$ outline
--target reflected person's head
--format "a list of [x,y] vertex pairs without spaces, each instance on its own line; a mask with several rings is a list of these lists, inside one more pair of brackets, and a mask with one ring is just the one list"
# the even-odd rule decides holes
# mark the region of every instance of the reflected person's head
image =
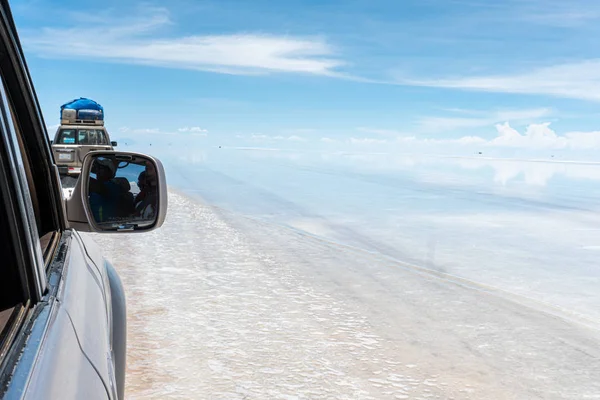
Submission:
[[137,184],[140,189],[143,190],[146,185],[146,171],[143,171],[139,174]]
[[145,185],[149,187],[153,187],[157,186],[157,175],[156,170],[153,164],[149,162],[146,164],[145,175]]
[[105,182],[115,177],[116,169],[114,163],[110,159],[104,158],[98,158],[95,162],[95,171],[97,178],[97,180],[101,182]]

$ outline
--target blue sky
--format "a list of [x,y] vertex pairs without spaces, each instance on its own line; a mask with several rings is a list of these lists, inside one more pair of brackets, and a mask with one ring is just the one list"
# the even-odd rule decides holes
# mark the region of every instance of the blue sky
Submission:
[[167,3],[126,1],[82,2],[67,1],[56,4],[44,0],[13,1],[13,11],[48,126],[57,124],[60,104],[80,96],[93,98],[104,106],[108,125],[114,138],[130,140],[184,136],[195,143],[268,146],[401,146],[411,143],[428,144],[479,145],[513,148],[561,148],[590,149],[600,147],[600,42],[600,2],[589,0],[558,1],[552,0],[423,0],[389,1],[362,0],[298,1],[206,1],[174,0]]

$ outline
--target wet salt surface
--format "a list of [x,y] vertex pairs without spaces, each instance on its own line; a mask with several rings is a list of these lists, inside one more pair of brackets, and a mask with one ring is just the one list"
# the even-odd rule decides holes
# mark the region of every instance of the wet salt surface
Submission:
[[128,353],[127,398],[296,399],[482,399],[522,399],[526,398],[569,399],[593,398],[600,393],[600,340],[598,332],[516,301],[411,269],[378,255],[323,240],[305,233],[210,207],[176,193],[171,193],[168,220],[160,230],[144,235],[92,235],[116,267],[126,286],[128,302]]
[[554,308],[558,312],[600,328],[600,269],[597,256],[600,245],[600,164],[503,159],[487,159],[388,154],[348,153],[220,149],[216,151],[164,154],[170,184],[208,203],[231,211],[365,250],[436,272],[466,280]]

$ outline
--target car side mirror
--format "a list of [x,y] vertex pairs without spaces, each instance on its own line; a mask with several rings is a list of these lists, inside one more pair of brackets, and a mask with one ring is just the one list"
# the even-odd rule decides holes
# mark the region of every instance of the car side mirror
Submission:
[[103,151],[96,151],[87,154],[83,161],[81,173],[71,195],[66,202],[68,225],[80,231],[95,232],[146,232],[160,227],[165,220],[167,208],[167,189],[165,173],[161,162],[157,159],[147,155],[129,152]]
[[111,146],[113,147],[117,147],[117,141],[111,141]]

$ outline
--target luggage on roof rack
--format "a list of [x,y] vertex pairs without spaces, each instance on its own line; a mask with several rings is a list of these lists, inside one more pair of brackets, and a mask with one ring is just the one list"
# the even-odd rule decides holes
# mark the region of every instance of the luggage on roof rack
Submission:
[[61,108],[61,124],[83,124],[104,125],[104,111],[102,106],[93,100],[81,97],[83,98],[75,99],[62,105]]

